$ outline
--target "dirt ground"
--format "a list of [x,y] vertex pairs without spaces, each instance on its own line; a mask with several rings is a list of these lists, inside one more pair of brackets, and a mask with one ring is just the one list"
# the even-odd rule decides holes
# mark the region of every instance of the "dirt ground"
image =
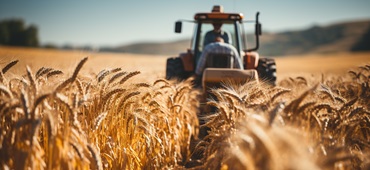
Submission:
[[[19,59],[19,63],[11,71],[12,74],[22,74],[26,73],[26,68],[27,64],[33,71],[35,71],[42,67],[50,67],[71,74],[80,60],[86,57],[90,57],[84,66],[81,72],[95,73],[95,74],[104,69],[115,68],[119,67],[128,71],[141,71],[142,75],[150,79],[160,78],[165,76],[165,67],[167,56],[158,56],[131,54],[109,53],[101,53],[85,51],[68,51],[44,49],[23,48],[5,47],[0,47],[0,68],[4,67],[8,62]],[[320,54],[315,54],[279,57],[275,57],[277,66],[277,74],[278,80],[288,76],[307,75],[336,74],[343,74],[354,68],[367,64],[370,65],[370,52],[365,53],[342,53]]]

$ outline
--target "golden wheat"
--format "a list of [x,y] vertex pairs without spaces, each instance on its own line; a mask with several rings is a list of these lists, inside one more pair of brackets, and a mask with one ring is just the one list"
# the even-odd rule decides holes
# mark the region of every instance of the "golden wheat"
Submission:
[[[9,77],[8,72],[18,63],[18,59],[10,62],[1,70],[0,99],[0,166],[6,169],[187,169],[345,169],[366,169],[370,167],[370,100],[369,78],[370,68],[367,64],[349,72],[347,77],[342,76],[334,77],[322,75],[320,80],[303,77],[289,78],[280,81],[278,87],[270,87],[261,82],[247,82],[242,85],[227,83],[221,88],[211,90],[210,98],[203,100],[201,90],[192,88],[192,78],[181,82],[159,78],[151,82],[146,82],[139,78],[141,71],[122,70],[122,68],[104,69],[96,74],[89,75],[80,73],[89,57],[85,57],[79,62],[71,75],[66,77],[62,76],[62,71],[44,66],[38,69],[26,67],[24,77]],[[198,138],[201,128],[208,130],[208,135]],[[35,74],[31,70],[37,70]]]

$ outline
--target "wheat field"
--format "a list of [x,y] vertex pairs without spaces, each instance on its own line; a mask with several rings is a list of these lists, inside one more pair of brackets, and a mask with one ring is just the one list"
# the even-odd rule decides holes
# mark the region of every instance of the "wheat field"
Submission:
[[[296,58],[277,58],[278,76],[278,86],[272,87],[262,82],[248,82],[242,85],[226,84],[220,89],[212,89],[213,97],[201,103],[202,90],[192,88],[192,79],[184,81],[164,80],[165,56],[156,56],[105,54],[78,51],[70,52],[64,51],[0,47],[0,169],[274,169],[278,170],[291,169],[370,169],[370,66],[369,55],[365,53],[352,54],[350,59],[343,54],[331,54],[338,55],[335,59],[327,57],[325,62],[332,65],[325,67],[318,57],[305,56],[314,64],[307,63],[299,69],[303,73],[295,71],[293,62]],[[211,106],[217,109],[214,113],[204,112],[203,106]],[[208,127],[208,135],[198,138],[204,127]],[[329,61],[338,61],[335,66]],[[198,119],[207,122],[201,125]]]

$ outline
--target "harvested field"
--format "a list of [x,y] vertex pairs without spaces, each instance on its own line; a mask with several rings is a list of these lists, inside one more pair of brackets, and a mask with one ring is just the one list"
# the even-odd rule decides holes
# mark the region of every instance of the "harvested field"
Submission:
[[[278,86],[271,87],[261,83],[249,82],[241,86],[225,85],[225,89],[214,89],[215,100],[209,100],[206,104],[218,108],[215,114],[200,113],[199,107],[206,103],[199,103],[200,90],[192,88],[191,80],[182,82],[163,80],[167,56],[153,56],[122,54],[106,54],[76,51],[66,51],[0,47],[0,166],[4,169],[190,169],[370,169],[370,53],[343,54],[327,54],[323,56],[286,57],[277,59],[278,79]],[[210,129],[209,134],[201,140],[197,138],[201,126],[197,121],[200,114],[207,120],[206,124]]]

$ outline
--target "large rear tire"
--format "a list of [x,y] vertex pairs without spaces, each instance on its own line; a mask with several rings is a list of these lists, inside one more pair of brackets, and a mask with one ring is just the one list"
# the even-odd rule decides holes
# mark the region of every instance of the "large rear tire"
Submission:
[[271,85],[275,86],[276,84],[277,77],[276,76],[276,64],[274,59],[270,58],[260,58],[258,62],[257,71],[260,79],[265,82]]
[[185,72],[181,58],[178,57],[174,58],[169,58],[167,59],[166,68],[166,79],[168,80],[173,79],[177,79],[181,80],[185,78],[183,77],[185,73]]

